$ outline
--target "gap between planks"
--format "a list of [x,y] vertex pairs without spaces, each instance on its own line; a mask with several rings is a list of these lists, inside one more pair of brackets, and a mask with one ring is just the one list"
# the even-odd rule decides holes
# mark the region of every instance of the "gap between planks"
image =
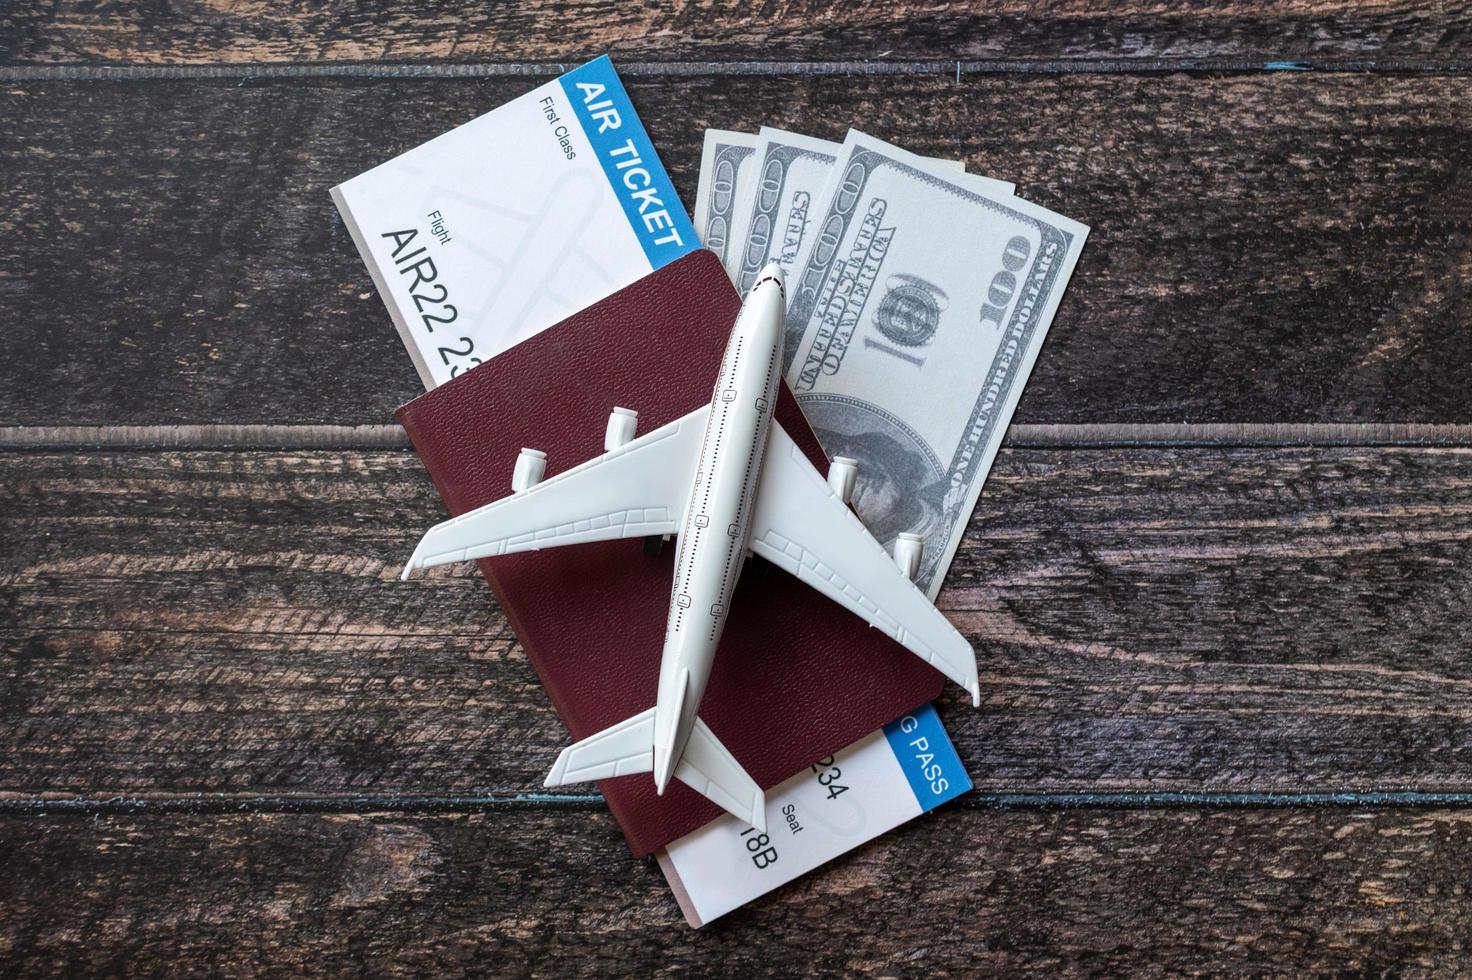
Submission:
[[[1271,447],[1472,447],[1472,424],[1394,423],[1345,423],[1128,423],[1020,424],[1011,426],[1003,445],[1018,449],[1175,447],[1190,448]],[[409,449],[408,437],[398,425],[188,424],[176,425],[29,426],[0,427],[0,451],[145,450],[358,450]]]
[[[0,817],[121,814],[364,813],[459,813],[551,808],[594,813],[606,806],[600,794],[514,793],[479,795],[400,795],[378,794],[340,795],[270,795],[222,794],[183,795],[27,796],[11,792],[0,796]],[[1274,809],[1310,807],[1362,809],[1413,808],[1472,808],[1472,791],[1365,791],[1280,793],[1164,791],[1160,792],[968,793],[953,804],[967,810],[1187,810]]]
[[[1472,60],[1409,58],[1166,58],[1128,58],[919,60],[618,62],[618,71],[625,76],[697,77],[706,76],[787,76],[938,75],[942,76],[1015,75],[1313,72],[1448,75],[1472,74]],[[0,82],[295,79],[334,78],[381,79],[432,79],[508,77],[554,77],[582,63],[582,59],[560,62],[396,63],[257,63],[194,65],[26,65],[0,67]]]

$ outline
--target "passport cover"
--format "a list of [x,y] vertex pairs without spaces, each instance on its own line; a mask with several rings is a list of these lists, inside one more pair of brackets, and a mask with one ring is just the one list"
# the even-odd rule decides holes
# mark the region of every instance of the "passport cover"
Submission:
[[[403,406],[396,412],[453,517],[509,494],[514,463],[522,446],[547,452],[547,478],[601,454],[607,417],[615,405],[638,411],[638,433],[649,432],[707,403],[741,301],[715,253],[701,248]],[[786,573],[753,558],[740,579],[699,714],[758,783],[768,789],[938,695],[944,678],[904,648]],[[579,545],[481,560],[479,564],[571,735],[577,741],[654,705],[676,549],[673,541],[652,557],[638,539]],[[659,796],[648,773],[598,782],[636,857],[641,857],[710,822],[724,811],[676,780]],[[821,473],[828,462],[785,384],[775,416]]]

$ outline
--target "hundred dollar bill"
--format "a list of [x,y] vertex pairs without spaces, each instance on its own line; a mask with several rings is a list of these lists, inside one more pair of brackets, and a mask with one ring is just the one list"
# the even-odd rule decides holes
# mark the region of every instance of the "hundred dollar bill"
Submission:
[[[765,126],[759,132],[747,171],[750,185],[745,206],[738,205],[725,257],[726,267],[740,293],[747,291],[768,262],[776,261],[789,276],[813,229],[813,209],[823,203],[819,198],[827,184],[842,144]],[[980,177],[1001,194],[1012,194],[1013,184]],[[934,159],[935,164],[950,171],[965,172],[963,162]]]
[[814,198],[825,188],[841,145],[830,141],[765,126],[758,133],[749,170],[750,176],[745,203],[737,209],[726,265],[734,283],[743,295],[769,260],[779,261],[785,274],[789,274],[810,229]]
[[900,531],[921,534],[926,544],[917,585],[934,597],[948,568],[1088,232],[1088,227],[1017,198],[1001,196],[972,176],[946,171],[935,163],[855,131],[849,133],[790,287],[785,346],[787,380],[827,452],[860,460],[854,504],[866,527],[887,546]]
[[731,267],[727,254],[732,242],[731,234],[736,218],[736,211],[749,199],[753,157],[757,138],[752,134],[708,128],[705,132],[694,217],[695,231],[703,245],[717,254],[729,271]]

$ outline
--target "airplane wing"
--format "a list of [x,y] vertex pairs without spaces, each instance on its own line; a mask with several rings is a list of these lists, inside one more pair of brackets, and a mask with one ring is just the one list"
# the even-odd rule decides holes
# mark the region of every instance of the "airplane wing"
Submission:
[[786,432],[773,421],[748,542],[753,552],[792,574],[878,628],[970,692],[975,705],[979,705],[979,684],[974,649],[905,575],[891,557],[833,491]]
[[438,524],[423,536],[403,572],[405,579],[416,568],[572,544],[677,532],[686,505],[709,410],[705,406],[620,447],[517,493]]
[[653,765],[654,707],[646,710],[566,748],[560,754],[543,784],[549,787],[651,771]]
[[[651,771],[653,765],[654,707],[563,749],[543,784],[549,787]],[[729,812],[765,833],[765,808],[764,793],[701,719],[697,719],[674,774],[679,779]]]

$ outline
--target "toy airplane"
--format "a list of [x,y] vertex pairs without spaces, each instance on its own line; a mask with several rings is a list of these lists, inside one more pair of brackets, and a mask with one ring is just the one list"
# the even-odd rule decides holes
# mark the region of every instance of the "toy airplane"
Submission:
[[739,575],[750,552],[785,570],[877,627],[969,691],[979,705],[978,673],[973,649],[911,581],[921,562],[921,537],[901,534],[892,559],[847,507],[858,469],[854,459],[834,458],[825,481],[773,417],[781,374],[785,301],[783,273],[771,263],[750,290],[734,325],[710,404],[635,440],[636,412],[616,407],[609,418],[603,455],[542,482],[546,455],[523,448],[513,473],[514,494],[442,523],[425,534],[403,572],[453,562],[586,542],[677,533],[679,538],[656,703],[652,708],[564,749],[546,780],[547,787],[651,771],[661,795],[672,775],[764,833],[764,792],[697,715]]

